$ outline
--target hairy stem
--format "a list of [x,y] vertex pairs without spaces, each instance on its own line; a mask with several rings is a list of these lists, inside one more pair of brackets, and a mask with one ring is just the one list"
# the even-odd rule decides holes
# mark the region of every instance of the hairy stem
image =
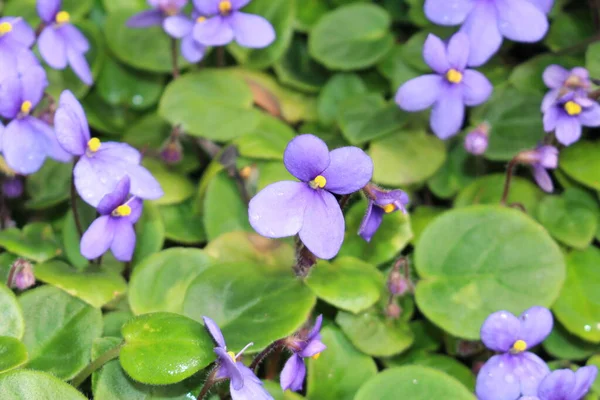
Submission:
[[514,170],[516,166],[518,163],[518,156],[517,156],[510,161],[507,167],[506,177],[505,179],[504,188],[501,200],[500,201],[501,205],[506,205],[507,200],[509,195],[510,187]]
[[85,367],[71,382],[71,385],[75,387],[79,387],[91,374],[103,366],[103,365],[119,356],[122,345],[122,344],[104,353]]
[[[74,217],[75,224],[80,238],[82,237],[83,231],[79,214],[77,206],[77,194],[75,186],[74,178],[74,174],[72,172],[71,187],[70,193],[71,199],[71,205]],[[78,160],[76,158],[73,163],[73,171]]]
[[197,400],[202,400],[208,393],[212,387],[216,382],[215,377],[218,370],[218,368],[215,368],[209,375],[197,398]]
[[281,348],[285,342],[285,339],[279,339],[271,344],[255,357],[249,367],[253,372],[255,371],[262,361],[266,358],[268,354],[277,349]]

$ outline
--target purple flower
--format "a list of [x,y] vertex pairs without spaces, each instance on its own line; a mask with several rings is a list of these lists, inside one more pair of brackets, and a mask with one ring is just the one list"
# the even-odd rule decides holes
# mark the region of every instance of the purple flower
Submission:
[[464,145],[466,151],[474,155],[480,155],[484,154],[487,149],[489,140],[489,132],[490,126],[486,123],[484,123],[479,125],[476,129],[468,133],[465,138]]
[[40,17],[46,26],[41,33],[38,42],[39,51],[42,57],[50,67],[60,70],[65,69],[69,64],[75,73],[86,85],[93,85],[93,78],[90,68],[84,55],[89,49],[89,44],[86,38],[75,26],[70,23],[70,14],[66,11],[60,11],[61,5],[61,0],[37,0],[37,10]]
[[569,369],[565,369],[555,370],[543,379],[538,389],[537,397],[532,397],[531,400],[581,400],[587,393],[590,389],[596,377],[598,371],[596,366],[588,366],[577,369],[576,373]]
[[468,66],[479,66],[485,63],[495,53],[499,50],[504,37],[517,42],[537,42],[545,36],[549,26],[546,14],[550,11],[554,0],[426,0],[424,7],[426,16],[434,23],[450,26],[462,24],[460,30],[469,36],[471,49],[468,58]]
[[369,242],[378,229],[382,222],[384,214],[391,213],[400,210],[406,215],[406,207],[409,202],[409,198],[407,194],[401,190],[384,191],[373,185],[367,185],[364,190],[368,197],[368,206],[359,229],[358,234],[365,240]]
[[188,0],[147,0],[148,5],[152,8],[151,10],[143,11],[132,16],[127,22],[127,27],[138,28],[144,28],[163,24],[165,18],[179,14],[187,4]]
[[200,15],[194,11],[191,18],[184,15],[178,15],[167,17],[164,22],[163,26],[166,32],[173,38],[181,39],[181,51],[186,60],[192,63],[198,62],[204,57],[205,51],[205,46],[196,40],[193,33],[197,25],[205,23],[206,17]]
[[10,199],[17,198],[21,196],[23,192],[23,182],[20,178],[16,177],[7,178],[3,181],[2,186],[2,193],[5,197]]
[[542,359],[527,350],[541,343],[551,332],[553,324],[552,314],[546,308],[535,306],[522,313],[519,318],[507,311],[499,311],[492,314],[484,321],[481,330],[481,338],[484,344],[491,350],[503,353],[494,356],[487,361],[477,376],[476,391],[479,400],[516,400],[523,396],[534,396],[542,379],[549,373],[549,369]]
[[308,133],[297,137],[289,142],[284,153],[284,163],[288,171],[302,182],[284,181],[271,184],[258,193],[249,203],[249,221],[253,228],[264,237],[279,238],[298,234],[305,246],[316,256],[323,259],[331,259],[338,253],[344,238],[345,223],[341,209],[333,193],[343,195],[355,192],[364,187],[372,177],[373,163],[364,151],[356,147],[343,147],[329,152],[327,145],[319,138]]
[[250,343],[236,355],[234,352],[228,352],[224,338],[220,329],[216,323],[208,317],[204,316],[203,318],[205,326],[217,345],[214,350],[218,357],[218,371],[216,375],[216,379],[230,379],[230,393],[233,400],[266,400],[273,399],[271,395],[264,389],[261,381],[250,368],[246,367],[243,363],[237,360],[244,351],[254,343]]
[[117,260],[124,262],[131,261],[135,247],[136,239],[134,227],[142,212],[142,200],[136,197],[127,198],[130,192],[130,178],[126,176],[118,182],[113,192],[106,195],[102,198],[97,207],[97,211],[101,216],[94,221],[83,235],[80,244],[81,254],[88,259],[93,259],[100,256],[110,249]]
[[252,0],[194,0],[194,5],[201,15],[207,16],[211,16],[202,23],[195,26],[193,33],[194,37],[198,42],[208,46],[222,46],[227,44],[234,40],[241,46],[251,48],[263,48],[269,46],[275,39],[275,32],[270,22],[261,16],[244,13],[239,10],[248,4]]
[[551,89],[544,97],[541,108],[542,112],[546,112],[558,99],[571,92],[575,92],[577,96],[587,98],[591,83],[589,73],[585,68],[577,67],[569,71],[562,67],[557,65],[550,65],[545,70],[543,74],[543,80],[547,87]]
[[31,113],[41,100],[48,84],[45,71],[39,65],[35,59],[30,57],[31,51],[24,49],[19,53],[16,69],[0,83],[0,116],[12,120],[5,128],[1,137],[1,148],[7,164],[16,172],[24,175],[36,172],[42,165],[47,156],[64,163],[70,160],[71,156],[61,148],[57,140],[52,127],[37,118],[33,117]]
[[450,40],[447,46],[436,36],[430,33],[424,45],[423,54],[425,62],[437,73],[423,76],[409,80],[400,87],[396,95],[396,102],[403,109],[410,112],[421,111],[433,106],[430,122],[433,131],[440,139],[446,139],[457,133],[460,129],[464,120],[465,106],[476,106],[486,101],[492,93],[493,87],[486,77],[478,71],[466,69],[469,52],[469,38],[463,33],[456,33]]
[[518,154],[517,158],[521,163],[531,165],[533,169],[534,178],[539,186],[545,191],[549,193],[553,192],[553,183],[547,169],[555,169],[558,165],[558,150],[556,147],[548,145],[537,146],[535,150],[524,151]]
[[35,33],[23,18],[17,17],[2,17],[0,20],[0,80],[3,80],[5,76],[11,74],[14,70],[17,63],[17,57],[23,49],[29,49],[35,41]]
[[298,391],[302,389],[304,380],[306,375],[306,368],[304,362],[304,358],[312,357],[314,360],[319,357],[321,352],[325,350],[327,346],[321,342],[321,337],[320,332],[323,316],[319,315],[316,320],[315,325],[306,338],[292,338],[287,345],[293,352],[293,354],[286,363],[281,373],[280,382],[282,390],[285,391],[289,389],[293,391]]
[[114,142],[101,143],[97,138],[91,138],[88,123],[82,106],[70,91],[66,90],[60,96],[59,107],[55,115],[55,128],[58,141],[63,148],[72,155],[80,157],[73,171],[76,188],[82,199],[96,208],[104,196],[113,191],[118,183],[125,175],[131,179],[131,192],[134,196],[144,199],[157,199],[164,194],[160,185],[147,169],[140,165],[141,155],[137,150],[127,144]]
[[582,130],[582,126],[592,127],[596,127],[600,126],[600,105],[593,100],[586,97],[578,96],[576,92],[570,92],[561,98],[545,110],[543,119],[545,132],[550,132],[555,131],[556,138],[561,143],[568,146],[578,141],[581,136]]

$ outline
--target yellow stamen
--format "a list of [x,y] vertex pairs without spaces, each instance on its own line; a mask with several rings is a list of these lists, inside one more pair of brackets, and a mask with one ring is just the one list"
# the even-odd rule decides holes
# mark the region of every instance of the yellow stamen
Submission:
[[390,203],[382,207],[385,212],[386,213],[390,213],[396,210],[396,209],[395,205]]
[[64,24],[69,22],[70,20],[70,14],[66,11],[62,11],[58,12],[55,18],[55,22],[58,24]]
[[313,181],[315,186],[319,188],[323,188],[326,184],[326,178],[321,175],[318,175]]
[[98,151],[101,146],[101,141],[97,138],[92,138],[88,141],[87,145],[88,149],[92,152],[94,152]]
[[512,348],[514,352],[519,353],[523,352],[527,349],[527,345],[525,341],[521,340],[517,340],[513,345]]
[[227,0],[222,0],[219,4],[219,6],[218,6],[220,14],[224,15],[228,15],[231,11],[232,10],[232,6],[231,1]]
[[12,24],[8,22],[4,22],[0,23],[0,35],[3,35],[11,32],[13,28]]
[[204,16],[199,16],[196,20],[197,23],[201,23],[205,21],[206,21],[207,18]]
[[126,204],[125,204],[118,206],[114,212],[115,216],[119,216],[123,217],[128,216],[132,213],[130,212],[132,211],[130,206]]
[[582,112],[582,108],[580,104],[573,102],[575,101],[569,101],[565,103],[564,108],[569,115],[572,116],[578,115]]
[[230,351],[226,353],[229,355],[233,362],[236,362],[236,357],[234,352]]
[[311,357],[311,358],[315,360],[316,360],[320,357],[321,353],[320,352],[315,354]]
[[245,179],[249,178],[252,172],[252,168],[249,166],[244,166],[240,171],[240,176]]
[[459,83],[461,82],[463,78],[463,74],[459,71],[455,69],[449,69],[446,74],[446,78],[449,82],[454,83]]
[[29,114],[32,108],[32,103],[29,101],[24,101],[21,106],[21,113],[25,114]]

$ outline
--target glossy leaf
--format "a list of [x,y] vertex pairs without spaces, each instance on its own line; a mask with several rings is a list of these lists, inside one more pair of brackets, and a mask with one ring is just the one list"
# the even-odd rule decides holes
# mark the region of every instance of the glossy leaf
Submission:
[[62,251],[52,227],[48,224],[40,222],[35,222],[25,226],[22,230],[15,228],[6,229],[0,232],[0,246],[10,252],[25,258],[33,260],[37,262],[43,262],[60,255]]
[[46,400],[56,399],[67,400],[86,400],[86,397],[70,385],[58,379],[50,374],[37,371],[27,370],[18,370],[0,375],[0,398],[15,400],[29,400],[33,399]]
[[6,336],[0,336],[0,374],[18,367],[26,363],[28,358],[27,350],[23,343],[14,337]]
[[23,315],[21,307],[12,291],[5,284],[0,284],[0,320],[3,322],[0,325],[0,336],[7,336],[14,337],[19,339],[23,337],[25,327]]
[[564,149],[560,155],[559,166],[569,177],[578,182],[596,190],[600,190],[600,143],[588,141],[579,141],[579,142]]

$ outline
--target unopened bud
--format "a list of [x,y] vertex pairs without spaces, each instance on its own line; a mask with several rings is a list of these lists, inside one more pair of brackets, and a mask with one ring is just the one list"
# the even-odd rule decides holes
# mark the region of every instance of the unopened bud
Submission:
[[8,282],[11,288],[16,288],[20,290],[24,290],[34,285],[36,282],[32,264],[26,260],[19,258],[11,265],[9,276],[10,282]]
[[392,295],[398,296],[402,296],[411,290],[412,285],[406,277],[397,269],[393,269],[390,273],[388,277],[388,281],[387,283],[388,289]]
[[23,183],[21,179],[17,177],[7,178],[2,184],[2,192],[5,197],[10,199],[17,198],[21,196],[23,192]]
[[483,123],[474,130],[467,134],[465,138],[464,145],[465,149],[470,153],[474,155],[479,155],[483,154],[487,150],[489,139],[489,126],[487,123]]
[[397,319],[401,316],[402,312],[402,308],[395,302],[393,301],[387,305],[386,308],[385,312],[387,317],[393,319]]
[[182,161],[183,155],[183,149],[181,144],[178,138],[169,138],[160,151],[160,155],[163,160],[168,164],[176,164]]

